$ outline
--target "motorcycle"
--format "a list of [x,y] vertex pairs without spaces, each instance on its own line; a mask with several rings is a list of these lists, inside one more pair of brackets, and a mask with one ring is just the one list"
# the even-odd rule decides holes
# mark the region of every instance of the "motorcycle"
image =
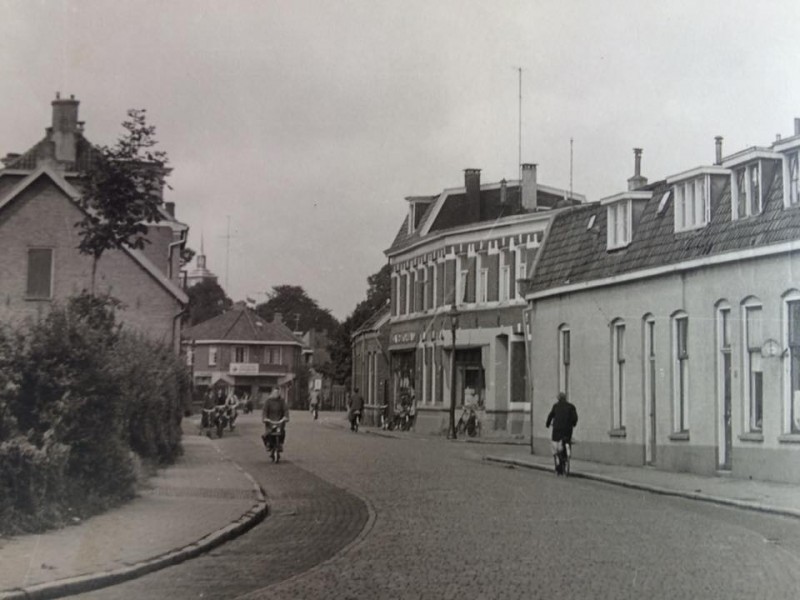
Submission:
[[225,427],[228,426],[228,421],[229,421],[227,408],[223,405],[217,405],[214,410],[214,418],[213,423],[218,438],[222,438]]
[[356,410],[351,412],[350,418],[351,428],[352,431],[357,432],[358,430],[361,418],[361,411]]
[[266,430],[262,436],[262,440],[272,461],[276,463],[280,461],[281,454],[283,451],[283,445],[281,440],[285,422],[288,420],[284,417],[277,421],[264,418],[263,420]]

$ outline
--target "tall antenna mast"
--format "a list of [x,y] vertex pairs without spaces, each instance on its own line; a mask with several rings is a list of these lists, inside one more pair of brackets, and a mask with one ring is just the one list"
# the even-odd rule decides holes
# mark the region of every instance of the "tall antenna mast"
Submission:
[[573,197],[573,139],[571,136],[570,141],[570,181],[569,185],[570,201]]
[[522,160],[521,156],[522,138],[522,68],[518,66],[518,82],[519,94],[518,117],[518,171],[521,186],[522,174]]
[[226,293],[229,293],[229,286],[228,288],[229,280],[229,257],[230,237],[231,239],[230,230],[230,215],[227,215],[227,230],[225,238],[226,242],[226,254],[225,277],[225,287]]

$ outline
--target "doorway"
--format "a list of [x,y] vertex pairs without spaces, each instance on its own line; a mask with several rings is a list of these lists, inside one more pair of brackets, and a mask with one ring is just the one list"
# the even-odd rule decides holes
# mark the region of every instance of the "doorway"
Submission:
[[644,329],[645,335],[644,369],[645,373],[645,426],[646,433],[645,454],[645,464],[652,465],[656,463],[657,451],[657,431],[656,406],[657,374],[655,344],[655,319],[647,316]]

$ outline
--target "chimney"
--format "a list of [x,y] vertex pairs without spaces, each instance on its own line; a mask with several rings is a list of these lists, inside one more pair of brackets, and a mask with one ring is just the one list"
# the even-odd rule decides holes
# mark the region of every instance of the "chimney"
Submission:
[[474,223],[480,221],[481,213],[480,184],[480,169],[464,169],[465,185],[465,223]]
[[794,121],[794,135],[800,135],[800,118],[795,118]]
[[722,146],[723,136],[716,136],[715,139],[715,165],[722,165]]
[[52,113],[51,138],[55,145],[55,159],[60,162],[74,163],[76,158],[77,134],[79,130],[78,121],[78,111],[79,101],[72,96],[68,99],[61,99],[60,94],[56,92],[56,98],[52,103]]
[[641,162],[642,148],[634,148],[635,162],[634,176],[628,179],[628,190],[631,191],[644,187],[647,183],[648,179],[641,175]]
[[521,195],[522,199],[522,208],[527,211],[536,211],[538,206],[537,199],[537,165],[534,163],[526,163],[522,165]]
[[502,179],[500,183],[500,204],[506,204],[507,200],[507,183],[506,179]]
[[170,216],[174,218],[175,216],[175,203],[173,202],[165,202],[164,205],[166,211]]
[[282,313],[278,312],[275,312],[273,316],[273,322],[277,324],[283,325],[284,324],[283,317]]

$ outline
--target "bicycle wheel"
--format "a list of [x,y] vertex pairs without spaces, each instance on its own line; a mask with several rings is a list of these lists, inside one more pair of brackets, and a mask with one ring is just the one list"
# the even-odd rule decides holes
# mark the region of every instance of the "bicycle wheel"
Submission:
[[570,459],[569,455],[565,450],[563,454],[562,463],[562,471],[564,476],[569,476],[570,470]]

